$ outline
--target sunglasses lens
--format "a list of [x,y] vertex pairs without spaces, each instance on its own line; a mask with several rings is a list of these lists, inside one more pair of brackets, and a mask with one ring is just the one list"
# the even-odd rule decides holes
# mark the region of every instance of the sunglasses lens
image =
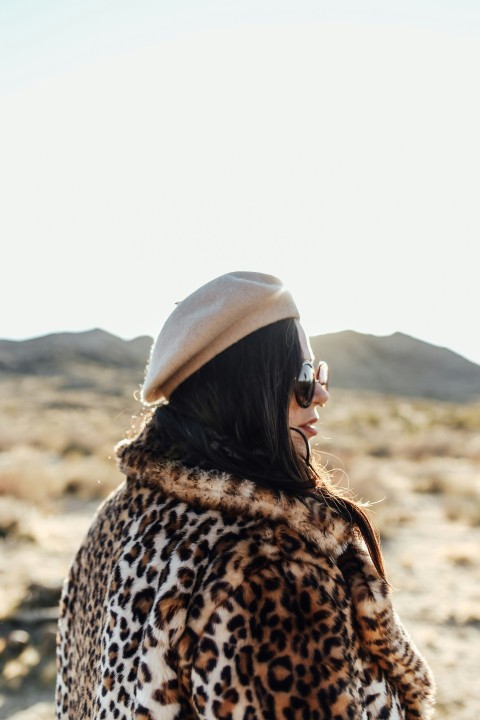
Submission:
[[308,407],[311,403],[315,389],[315,376],[313,368],[310,364],[304,364],[302,367],[297,379],[295,387],[295,393],[298,404],[302,407]]

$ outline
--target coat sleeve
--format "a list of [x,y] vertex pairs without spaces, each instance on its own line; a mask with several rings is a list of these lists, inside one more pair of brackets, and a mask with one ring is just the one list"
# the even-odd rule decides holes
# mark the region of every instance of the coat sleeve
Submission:
[[319,720],[357,720],[362,717],[362,704],[359,699],[352,653],[352,624],[343,578],[339,570],[325,557],[323,565],[298,562],[275,563],[247,577],[229,598],[216,608],[200,638],[192,670],[192,695],[199,717],[238,720],[271,720],[278,718],[309,718]]

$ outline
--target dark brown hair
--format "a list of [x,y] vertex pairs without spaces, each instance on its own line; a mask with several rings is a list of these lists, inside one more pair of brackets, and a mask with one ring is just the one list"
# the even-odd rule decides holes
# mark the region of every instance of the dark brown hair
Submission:
[[294,319],[286,319],[269,325],[250,334],[215,357],[182,383],[173,393],[168,404],[157,407],[150,421],[155,441],[155,452],[169,459],[178,460],[188,466],[225,471],[239,478],[247,478],[265,487],[299,497],[311,497],[332,507],[348,522],[356,526],[364,539],[376,569],[384,579],[385,574],[379,541],[364,507],[342,492],[331,483],[327,472],[311,460],[306,437],[297,431],[305,443],[294,443],[288,421],[288,415],[294,380],[303,360],[297,328]]

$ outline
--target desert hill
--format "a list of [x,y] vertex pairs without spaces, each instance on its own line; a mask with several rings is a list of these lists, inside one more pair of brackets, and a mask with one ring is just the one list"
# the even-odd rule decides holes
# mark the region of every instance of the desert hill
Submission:
[[70,332],[51,334],[22,341],[0,340],[0,372],[37,375],[50,374],[62,374],[69,371],[71,364],[88,363],[105,367],[113,367],[137,370],[144,365],[152,343],[152,338],[143,336],[127,341],[100,329],[93,329],[85,332]]
[[345,331],[340,333],[320,335],[310,339],[316,358],[325,359],[331,368],[332,385],[346,389],[365,390],[410,397],[420,397],[457,402],[470,402],[480,397],[480,366],[445,348],[438,347],[399,332],[384,337],[362,334],[352,331]]
[[[411,397],[421,397],[458,402],[467,402],[480,398],[480,366],[447,349],[434,346],[401,333],[381,337],[348,331],[317,336],[311,339],[316,357],[327,360],[331,369],[332,387],[360,390]],[[22,341],[0,340],[0,375],[60,375],[80,383],[83,373],[88,373],[90,385],[98,369],[98,383],[102,382],[100,371],[106,368],[129,371],[135,384],[141,380],[152,342],[151,338],[145,336],[126,341],[99,328],[85,332],[53,334]]]

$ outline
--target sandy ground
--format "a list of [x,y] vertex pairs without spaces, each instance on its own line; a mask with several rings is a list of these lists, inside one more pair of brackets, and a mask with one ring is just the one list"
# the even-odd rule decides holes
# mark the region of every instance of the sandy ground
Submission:
[[[478,720],[480,716],[480,566],[479,561],[480,529],[446,520],[441,496],[429,494],[406,494],[404,498],[405,522],[397,527],[393,536],[384,547],[390,582],[394,588],[395,605],[412,637],[433,667],[438,686],[437,720]],[[3,617],[10,615],[13,607],[21,605],[28,587],[57,588],[98,504],[72,500],[62,513],[46,515],[35,511],[28,520],[30,539],[8,539],[1,541],[0,566],[0,611]],[[39,659],[27,654],[23,661],[8,668],[10,686],[0,694],[0,720],[53,720],[52,692],[54,671],[51,661],[43,669],[42,681],[25,683],[26,675]],[[52,633],[54,629],[52,618],[46,618],[46,631]]]
[[[24,645],[25,649],[3,668],[3,675],[8,681],[8,688],[3,682],[0,694],[0,720],[12,719],[19,720],[53,720],[53,705],[52,701],[55,673],[54,659],[51,652],[56,628],[55,609],[48,597],[56,598],[65,573],[98,505],[98,501],[90,502],[71,502],[62,514],[46,514],[31,509],[21,533],[28,529],[28,539],[14,538],[2,541],[0,555],[0,618],[0,630],[4,629],[8,619],[16,621],[11,627],[15,641],[19,632],[28,632],[33,642]],[[29,588],[42,588],[48,608],[24,608],[25,601],[29,599]],[[34,642],[40,634],[42,642]],[[32,672],[41,667],[41,672]]]
[[435,719],[480,720],[480,567],[478,563],[478,553],[480,546],[480,531],[456,522],[445,522],[441,500],[437,496],[423,495],[415,498],[415,520],[397,530],[394,542],[388,544],[386,552],[390,581],[395,589],[395,606],[411,635],[432,666],[438,689],[437,705]]

